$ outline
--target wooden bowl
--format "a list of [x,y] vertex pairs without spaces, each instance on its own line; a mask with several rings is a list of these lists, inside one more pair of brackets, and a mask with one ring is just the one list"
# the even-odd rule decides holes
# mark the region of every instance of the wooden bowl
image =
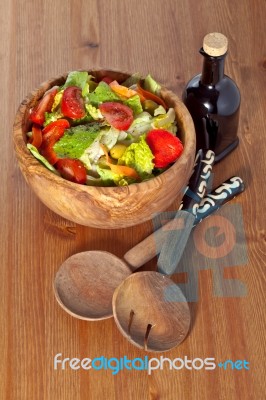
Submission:
[[[28,184],[43,203],[56,213],[65,218],[82,225],[103,229],[122,228],[136,225],[151,219],[155,213],[165,211],[177,198],[181,200],[182,192],[188,181],[193,168],[195,153],[195,134],[193,122],[187,109],[178,97],[172,92],[162,86],[161,95],[167,105],[175,109],[179,130],[179,134],[184,146],[183,152],[179,159],[166,171],[160,175],[148,181],[121,187],[97,187],[81,185],[68,181],[56,175],[47,169],[34,158],[26,147],[26,134],[30,127],[28,118],[30,110],[48,89],[56,85],[61,85],[66,81],[67,73],[59,77],[51,79],[41,84],[39,88],[30,93],[21,103],[16,114],[13,130],[14,136],[14,145],[19,165],[23,175]],[[100,69],[87,71],[98,78],[108,75],[119,81],[123,81],[132,74]]]

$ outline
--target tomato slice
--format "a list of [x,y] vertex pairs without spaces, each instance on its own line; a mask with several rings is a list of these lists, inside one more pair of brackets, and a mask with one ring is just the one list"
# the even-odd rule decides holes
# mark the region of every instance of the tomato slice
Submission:
[[154,129],[149,131],[146,137],[146,141],[152,152],[154,156],[153,162],[154,162],[156,168],[164,168],[168,166],[172,163],[176,161],[183,151],[183,147],[182,143],[179,138],[175,136],[171,133],[165,130],[161,129]]
[[70,127],[70,124],[68,120],[64,119],[59,119],[56,121],[52,122],[47,125],[46,126],[42,131],[43,135],[44,135],[50,131],[52,129],[57,126],[58,127],[62,127],[66,129]]
[[30,140],[30,143],[38,149],[41,146],[42,142],[42,133],[41,129],[38,125],[34,124],[33,123],[32,130],[32,136]]
[[64,127],[57,126],[53,126],[48,132],[47,130],[45,134],[43,134],[43,145],[52,145],[52,146],[64,135],[65,129]]
[[80,88],[75,86],[70,86],[65,89],[63,93],[61,107],[61,111],[64,116],[72,119],[76,119],[83,118],[86,114],[84,106],[84,101],[82,97],[82,92]]
[[62,177],[70,181],[81,184],[85,184],[86,182],[86,169],[82,163],[81,161],[74,159],[66,158],[62,158],[57,161],[55,166],[56,168],[60,173]]
[[100,111],[110,125],[119,130],[126,130],[129,128],[133,121],[133,113],[132,109],[125,105],[117,102],[106,102],[99,105],[99,107]]
[[105,76],[100,80],[108,84],[109,84],[114,80],[112,78],[108,76]]
[[51,145],[44,145],[46,146],[42,146],[40,150],[41,155],[46,158],[46,159],[51,165],[55,165],[56,163],[59,159],[57,155],[53,149],[53,146]]
[[33,122],[39,125],[43,125],[43,124],[45,120],[45,112],[50,112],[53,105],[54,100],[56,93],[57,95],[58,90],[59,89],[55,88],[45,94],[44,96],[34,108],[29,116],[29,119]]
[[69,124],[67,120],[60,120],[61,122],[62,123],[58,124],[59,120],[52,123],[51,123],[44,128],[42,132],[42,144],[40,148],[40,150],[41,154],[45,157],[50,164],[53,165],[57,162],[59,158],[58,159],[57,155],[53,149],[54,144],[63,136],[65,131],[66,127],[69,127]]

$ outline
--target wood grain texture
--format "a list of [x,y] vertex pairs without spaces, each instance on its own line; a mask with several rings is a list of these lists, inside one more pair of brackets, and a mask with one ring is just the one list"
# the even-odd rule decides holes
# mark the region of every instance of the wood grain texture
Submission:
[[[0,291],[1,295],[0,332],[0,398],[10,400],[69,400],[120,399],[207,400],[215,398],[221,400],[262,400],[266,397],[264,380],[265,344],[265,172],[266,45],[264,40],[266,5],[264,0],[234,2],[227,0],[182,1],[178,0],[138,0],[39,1],[10,0],[1,2],[0,9],[1,111],[0,115],[1,133],[0,137],[2,178],[0,194],[1,239],[0,246],[1,268]],[[122,371],[115,375],[109,370],[54,370],[53,359],[57,353],[70,357],[143,357],[146,353],[134,347],[118,332],[113,319],[89,323],[75,319],[64,312],[54,298],[52,285],[57,269],[66,258],[77,252],[95,249],[109,251],[120,257],[152,231],[152,222],[145,222],[137,227],[109,231],[85,227],[63,219],[45,207],[27,186],[17,164],[12,144],[12,126],[17,108],[26,94],[48,78],[73,69],[88,69],[96,66],[149,73],[180,96],[187,80],[200,71],[202,61],[198,51],[205,33],[219,31],[228,36],[229,46],[225,72],[237,82],[242,95],[239,132],[240,146],[223,161],[215,166],[213,186],[218,185],[232,175],[239,175],[247,185],[246,191],[233,202],[242,209],[248,257],[247,263],[223,269],[224,278],[243,281],[248,293],[242,297],[218,297],[213,294],[213,273],[211,269],[201,270],[198,274],[198,301],[190,303],[192,328],[187,338],[181,345],[166,354],[170,359],[179,358],[214,357],[218,361],[245,359],[250,362],[250,370],[224,370],[217,367],[214,371],[198,370],[157,370],[148,375],[146,371]],[[154,259],[145,265],[145,269],[154,270],[157,263]],[[185,274],[174,277],[176,283],[185,281]]]

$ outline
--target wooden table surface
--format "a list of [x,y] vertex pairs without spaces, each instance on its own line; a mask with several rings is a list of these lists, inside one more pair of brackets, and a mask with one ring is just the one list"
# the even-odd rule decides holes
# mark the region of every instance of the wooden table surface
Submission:
[[[266,4],[264,0],[231,1],[227,0],[184,1],[180,0],[98,0],[77,1],[62,0],[28,1],[10,0],[1,2],[0,10],[1,104],[1,239],[0,243],[1,267],[0,291],[1,295],[0,332],[0,398],[16,400],[131,399],[198,400],[217,399],[265,399],[265,209],[265,169],[266,47],[265,34]],[[181,345],[166,353],[147,353],[132,346],[118,331],[113,319],[95,322],[80,321],[66,314],[57,304],[52,291],[53,279],[60,264],[71,254],[88,249],[103,249],[120,256],[152,231],[152,223],[148,222],[133,228],[108,231],[79,226],[56,215],[44,206],[27,186],[17,165],[12,142],[12,125],[17,107],[26,94],[46,79],[66,71],[98,66],[151,74],[159,81],[181,96],[185,84],[192,76],[201,71],[202,59],[198,52],[205,34],[215,31],[224,33],[229,38],[229,51],[226,61],[226,71],[239,85],[242,97],[239,132],[240,146],[214,169],[214,186],[233,175],[240,175],[246,183],[246,191],[230,204],[228,218],[243,215],[237,229],[242,229],[245,241],[241,248],[246,257],[241,257],[229,265],[198,267],[198,296],[190,304],[192,316],[192,328],[187,338]],[[162,369],[152,371],[123,369],[115,375],[111,369],[99,370],[73,370],[67,364],[65,370],[54,368],[54,358],[60,352],[63,358],[122,358],[167,357]],[[214,290],[215,268],[220,268],[220,278],[242,283],[229,296]],[[170,369],[170,361],[178,368],[186,358],[191,360],[215,358],[215,370],[196,369],[202,361],[194,361],[195,368]],[[226,369],[218,364],[226,361],[243,360],[233,366],[228,361]],[[155,257],[144,268],[156,269]],[[177,283],[185,277],[173,276]]]

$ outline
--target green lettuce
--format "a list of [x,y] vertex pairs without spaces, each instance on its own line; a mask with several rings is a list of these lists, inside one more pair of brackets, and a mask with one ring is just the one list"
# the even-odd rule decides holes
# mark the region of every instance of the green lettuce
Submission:
[[144,111],[136,117],[130,127],[127,131],[130,134],[135,138],[136,138],[143,134],[148,132],[151,129],[152,117],[149,113]]
[[101,179],[101,181],[103,186],[114,186],[115,184],[115,182],[119,182],[120,179],[124,177],[123,176],[116,174],[113,173],[110,168],[104,168],[97,165],[97,171]]
[[56,169],[41,155],[36,147],[29,143],[28,142],[27,147],[35,158],[39,161],[47,168],[51,171],[57,173]]
[[109,150],[115,145],[121,133],[120,131],[112,127],[108,128],[102,126],[101,130],[93,142],[87,147],[83,153],[79,158],[85,165],[88,170],[94,169],[99,159],[104,153],[101,147],[101,143]]
[[137,142],[130,144],[118,161],[118,165],[125,165],[131,167],[135,169],[142,180],[147,179],[151,177],[153,168],[154,168],[154,164],[152,161],[154,157],[145,139],[144,135],[142,135]]
[[88,94],[88,98],[91,104],[96,107],[100,104],[104,102],[111,101],[120,101],[120,97],[113,92],[108,84],[104,82],[100,82],[94,91]]
[[100,145],[99,134],[89,145],[84,151],[79,158],[80,162],[81,160],[85,166],[88,170],[92,170],[94,165],[96,164],[103,152]]
[[59,141],[55,143],[54,147],[53,147],[56,153],[59,157],[67,157],[72,158],[79,159],[87,148],[90,147],[99,134],[100,130],[99,124],[89,124],[85,125],[77,126],[66,130],[64,135]]
[[83,90],[86,86],[87,82],[89,78],[88,72],[74,71],[73,71],[69,73],[65,83],[62,88],[63,89],[64,89],[70,86],[75,86],[79,87]]
[[85,104],[86,111],[87,111],[94,120],[103,119],[103,116],[98,108],[95,107],[90,104]]
[[115,174],[111,169],[107,167],[106,168],[100,167],[98,164],[97,169],[97,171],[100,177],[102,187],[103,186],[126,186],[132,183],[136,182],[136,180],[132,178],[119,174]]
[[124,101],[122,102],[126,105],[132,109],[133,111],[134,116],[135,116],[143,112],[143,110],[140,99],[139,95],[135,95],[131,97]]
[[176,117],[175,112],[173,108],[169,108],[169,110],[165,113],[154,117],[152,123],[152,128],[157,129],[164,129],[175,135],[177,131],[176,121],[175,119]]
[[100,142],[107,147],[108,151],[109,150],[115,145],[119,138],[121,134],[121,130],[120,132],[118,129],[111,127],[108,129],[102,130],[102,132],[100,138]]
[[56,93],[52,107],[51,112],[55,112],[59,107],[60,106],[63,95],[64,90],[61,90],[57,93]]
[[161,86],[154,80],[150,74],[148,74],[144,80],[143,84],[143,88],[148,91],[154,94],[158,95],[160,94]]
[[123,86],[130,87],[137,84],[141,79],[141,77],[140,73],[136,73],[132,75],[128,78],[122,83]]
[[44,126],[48,125],[49,123],[54,122],[63,117],[63,113],[62,115],[60,111],[56,111],[54,112],[50,112],[52,113],[45,112],[45,117]]

